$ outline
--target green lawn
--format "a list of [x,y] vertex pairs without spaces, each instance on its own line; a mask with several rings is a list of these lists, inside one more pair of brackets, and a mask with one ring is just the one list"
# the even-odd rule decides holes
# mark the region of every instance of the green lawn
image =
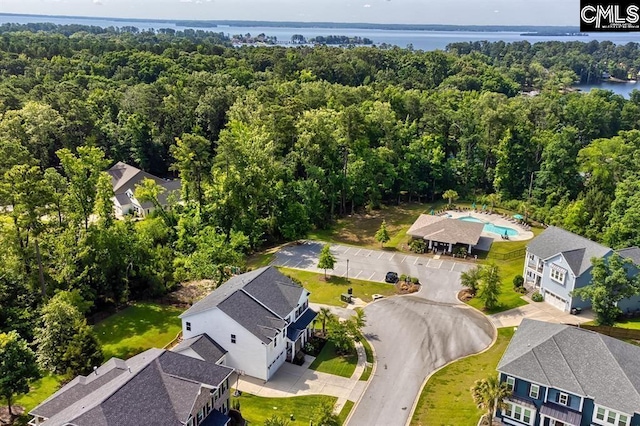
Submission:
[[248,420],[251,425],[263,425],[266,420],[275,415],[289,419],[292,413],[295,420],[290,422],[290,426],[308,426],[313,416],[314,409],[321,404],[323,400],[330,400],[334,405],[337,399],[334,397],[315,395],[284,398],[271,398],[259,397],[248,393],[244,393],[239,397],[232,397],[231,402],[231,407],[236,400],[240,402],[240,410],[244,419]]
[[477,408],[471,396],[470,390],[476,380],[496,375],[496,367],[514,332],[514,328],[499,328],[497,342],[486,352],[459,360],[445,367],[434,374],[426,384],[420,396],[411,424],[417,426],[441,426],[445,425],[466,426],[476,426],[483,412]]
[[[626,319],[620,322],[616,322],[614,326],[616,327],[623,328],[627,329],[640,330],[640,318],[634,318],[630,319]],[[597,325],[595,321],[588,321],[590,322],[585,323],[585,325]]]
[[344,405],[339,414],[339,418],[340,424],[343,424],[353,408],[355,404],[353,401],[347,400]]
[[370,366],[368,364],[373,364],[374,358],[373,351],[368,341],[364,337],[360,339],[365,351],[367,364],[364,371],[359,380],[364,381],[368,381],[372,371],[372,365]]
[[338,219],[335,223],[327,229],[310,231],[307,238],[334,243],[360,246],[372,249],[380,249],[380,243],[375,240],[375,234],[384,219],[391,239],[385,246],[385,249],[390,250],[400,249],[406,242],[406,232],[421,213],[428,213],[433,208],[438,208],[442,206],[443,202],[432,204],[424,204],[420,203],[402,204],[398,206],[385,206],[368,214],[357,214],[347,217]]
[[[346,306],[346,304],[340,300],[340,295],[346,292],[350,286],[353,290],[353,296],[368,302],[372,301],[371,295],[376,294],[381,294],[387,296],[397,293],[394,285],[354,279],[351,279],[347,282],[346,278],[331,276],[328,281],[323,280],[325,275],[307,271],[280,267],[280,271],[289,276],[300,280],[303,286],[311,292],[310,299],[311,302],[338,306]],[[330,277],[330,270],[326,276]]]
[[[528,304],[521,298],[522,294],[518,293],[513,290],[513,278],[517,275],[522,275],[524,266],[524,254],[516,258],[507,260],[501,260],[500,255],[516,251],[524,248],[529,244],[531,240],[526,241],[497,241],[493,243],[490,251],[482,261],[485,264],[490,262],[494,262],[498,265],[502,282],[501,291],[499,298],[499,305],[495,310],[484,311],[482,301],[476,298],[469,301],[468,304],[489,314],[500,312]],[[541,228],[531,228],[535,236],[542,232]]]
[[269,249],[269,250],[262,252],[254,254],[248,257],[246,263],[247,263],[247,267],[255,269],[263,267],[268,265],[273,260],[274,254],[277,249]]
[[143,351],[153,347],[161,348],[174,339],[181,329],[181,322],[178,316],[183,311],[177,308],[149,303],[137,303],[111,316],[94,326],[95,331],[104,352],[105,360],[115,357],[126,359]]
[[23,395],[14,402],[15,405],[19,405],[25,407],[25,413],[27,413],[34,408],[60,388],[62,378],[60,376],[52,375],[47,375],[35,382],[31,386],[31,390],[27,395]]
[[310,369],[326,373],[349,378],[351,377],[356,367],[358,358],[356,353],[351,354],[346,356],[338,355],[332,342],[327,342],[317,357],[309,367]]

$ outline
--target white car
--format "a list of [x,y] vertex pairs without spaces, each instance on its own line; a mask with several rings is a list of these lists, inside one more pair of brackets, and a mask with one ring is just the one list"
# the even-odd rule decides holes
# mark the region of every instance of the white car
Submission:
[[373,301],[384,298],[384,296],[380,294],[374,294],[373,293],[372,298]]

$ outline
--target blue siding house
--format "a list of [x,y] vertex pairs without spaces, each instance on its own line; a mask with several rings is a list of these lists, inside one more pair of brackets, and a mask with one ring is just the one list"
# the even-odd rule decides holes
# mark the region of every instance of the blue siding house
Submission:
[[[527,287],[537,290],[543,295],[545,302],[563,311],[568,312],[575,308],[585,309],[591,307],[590,301],[570,296],[573,290],[589,285],[591,280],[591,258],[606,258],[615,253],[612,249],[558,227],[550,226],[527,246],[523,274]],[[634,265],[640,265],[640,248],[633,247],[616,251],[620,256],[631,259]],[[640,295],[620,302],[618,306],[623,312],[640,310]],[[637,267],[629,268],[629,274],[637,274]]]
[[640,426],[640,347],[590,331],[571,326],[524,319],[515,334],[497,367],[501,379],[512,391],[512,395],[505,402],[507,407],[497,413],[503,424],[519,426]]

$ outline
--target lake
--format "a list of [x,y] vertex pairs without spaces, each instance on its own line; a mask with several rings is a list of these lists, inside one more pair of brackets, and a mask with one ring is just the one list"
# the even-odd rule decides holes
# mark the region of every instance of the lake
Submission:
[[603,82],[599,84],[582,84],[574,86],[579,89],[583,92],[588,92],[593,89],[597,89],[610,90],[619,95],[621,95],[627,99],[630,97],[630,93],[634,90],[640,90],[640,83],[637,82],[633,83]]
[[151,29],[170,28],[176,30],[183,30],[187,28],[200,29],[215,32],[221,32],[227,35],[244,34],[248,33],[255,35],[262,33],[268,36],[275,36],[281,42],[288,42],[293,34],[301,34],[307,38],[332,35],[357,36],[369,38],[376,44],[385,43],[405,48],[410,44],[416,49],[427,50],[444,49],[448,44],[456,42],[469,42],[486,40],[491,42],[502,41],[506,42],[527,41],[531,43],[547,41],[577,41],[588,42],[592,40],[604,41],[609,40],[617,44],[624,44],[638,41],[637,33],[593,33],[586,36],[523,36],[517,32],[427,31],[401,30],[388,30],[333,28],[246,27],[242,26],[220,26],[213,28],[179,27],[172,22],[163,23],[140,21],[113,20],[106,18],[66,17],[44,17],[24,15],[0,15],[0,24],[7,23],[21,23],[50,22],[56,24],[74,24],[105,27],[115,27],[132,26],[141,29]]

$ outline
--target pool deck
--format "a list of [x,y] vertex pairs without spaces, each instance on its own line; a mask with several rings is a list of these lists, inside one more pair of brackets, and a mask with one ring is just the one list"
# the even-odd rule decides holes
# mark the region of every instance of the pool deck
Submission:
[[[507,227],[517,231],[519,235],[509,236],[509,241],[525,241],[533,238],[534,236],[533,232],[527,230],[516,221],[514,219],[510,220],[496,213],[491,214],[487,212],[485,214],[478,211],[469,210],[465,211],[457,211],[449,210],[447,212],[451,218],[456,219],[463,217],[472,217],[487,223],[491,223],[497,226]],[[492,233],[482,232],[482,236],[498,241],[501,241],[500,235]]]

